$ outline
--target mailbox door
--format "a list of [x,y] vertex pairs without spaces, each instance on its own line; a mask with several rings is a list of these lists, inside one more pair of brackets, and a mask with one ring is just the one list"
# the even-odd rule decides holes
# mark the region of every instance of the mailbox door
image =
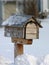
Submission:
[[29,23],[26,28],[26,39],[37,39],[39,36],[38,37],[39,33],[39,27],[34,24],[35,23]]

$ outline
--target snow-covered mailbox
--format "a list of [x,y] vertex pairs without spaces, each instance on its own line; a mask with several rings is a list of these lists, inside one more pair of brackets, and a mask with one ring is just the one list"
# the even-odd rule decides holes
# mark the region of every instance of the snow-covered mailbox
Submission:
[[[38,39],[39,38],[39,26],[41,28],[43,27],[40,24],[33,16],[30,15],[13,15],[8,18],[5,22],[4,21],[2,25],[5,26],[5,35],[6,37],[11,37],[12,40],[12,42],[15,42],[15,43],[17,42],[17,44],[31,44],[32,43],[32,39]],[[18,45],[19,46],[19,49],[20,49],[20,47],[22,48],[23,47]],[[18,52],[20,52],[20,50]],[[20,54],[20,53],[17,53]],[[16,45],[15,45],[16,46]],[[22,49],[21,49],[22,50]]]
[[26,39],[37,39],[39,36],[39,27],[42,27],[34,17],[27,15],[12,15],[14,16],[10,16],[3,24],[5,27],[5,36],[10,37],[15,37],[21,39],[19,38]]

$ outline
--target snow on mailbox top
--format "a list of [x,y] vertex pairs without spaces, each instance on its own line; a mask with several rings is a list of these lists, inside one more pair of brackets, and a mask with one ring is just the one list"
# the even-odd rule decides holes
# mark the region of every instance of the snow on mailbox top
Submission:
[[39,25],[39,27],[43,27],[38,23],[40,22],[37,22],[35,18],[33,16],[29,15],[13,15],[11,16],[7,19],[7,20],[2,23],[3,26],[7,26],[16,27],[23,27],[26,23],[27,25],[27,21],[28,23],[31,18],[35,21],[35,23]]
[[22,27],[27,21],[27,20],[31,18],[31,16],[26,16],[16,15],[12,15],[14,16],[10,16],[6,21],[4,21],[2,25],[5,26],[9,26],[20,27],[18,26]]

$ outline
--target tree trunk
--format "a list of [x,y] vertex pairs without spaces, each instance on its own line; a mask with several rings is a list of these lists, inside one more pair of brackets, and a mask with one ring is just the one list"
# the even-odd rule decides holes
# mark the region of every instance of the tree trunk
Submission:
[[32,15],[36,17],[38,16],[38,9],[37,5],[38,7],[37,2],[39,0],[22,0],[18,1],[18,0],[16,2],[16,6],[17,14],[22,14],[20,15],[24,14],[28,15]]
[[37,4],[37,0],[27,0],[29,1],[24,0],[25,4],[24,5],[24,13],[30,15],[34,15],[32,16],[38,17],[38,9]]

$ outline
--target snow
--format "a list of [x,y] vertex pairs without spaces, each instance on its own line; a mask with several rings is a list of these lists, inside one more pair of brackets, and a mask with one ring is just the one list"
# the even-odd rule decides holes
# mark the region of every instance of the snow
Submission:
[[0,65],[7,65],[11,63],[11,61],[10,60],[5,58],[6,57],[0,56]]
[[9,38],[4,36],[4,28],[0,28],[0,56],[2,56],[6,58],[9,58],[13,63],[14,55],[14,45],[11,41],[11,40],[10,36]]
[[37,65],[37,58],[33,56],[26,54],[22,54],[24,55],[17,56],[15,60],[15,65]]
[[[48,54],[45,56],[41,58],[40,59],[32,55],[24,54],[22,55],[20,55],[16,57],[15,61],[15,65],[49,65],[49,54]],[[42,60],[42,58],[43,58],[43,59]]]
[[11,26],[15,25],[18,26],[18,25],[22,26],[23,25],[27,22],[29,22],[26,20],[28,20],[33,17],[30,15],[15,15],[17,14],[10,16],[7,20],[2,23],[3,26],[8,26],[6,25],[10,26],[13,25]]
[[44,59],[43,64],[48,65],[49,65],[49,54],[47,55],[46,55]]
[[49,65],[49,54],[48,54],[44,57],[43,62],[42,61],[40,65]]
[[47,54],[47,55],[42,58],[44,59],[40,58],[40,59],[32,55],[24,54],[22,55],[20,55],[15,58],[15,63],[13,63],[8,59],[2,56],[0,56],[0,65],[49,65],[49,54]]

